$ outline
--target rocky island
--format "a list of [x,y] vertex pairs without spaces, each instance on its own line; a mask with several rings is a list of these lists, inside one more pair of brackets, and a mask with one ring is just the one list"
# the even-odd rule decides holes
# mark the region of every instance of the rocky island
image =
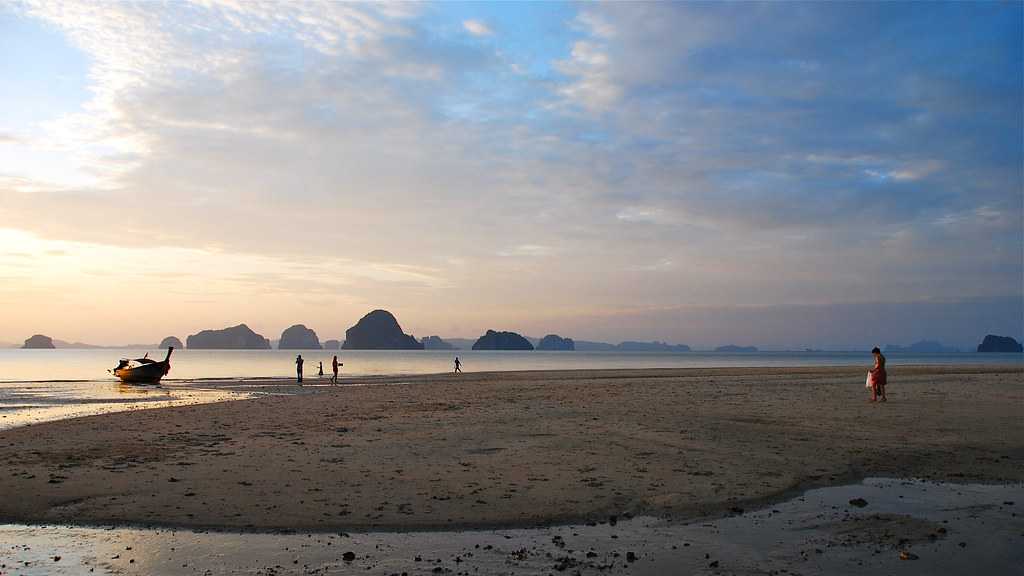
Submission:
[[1008,353],[1020,353],[1024,352],[1024,346],[1011,337],[1003,336],[999,336],[990,334],[985,336],[982,343],[977,346],[977,352],[982,353],[995,353],[999,352]]
[[396,319],[391,313],[385,310],[378,309],[370,312],[362,318],[352,327],[346,331],[346,339],[341,349],[354,350],[424,350],[424,345],[412,336],[404,333]]
[[534,350],[533,346],[525,337],[513,332],[487,330],[487,332],[476,341],[471,348],[474,350]]
[[341,342],[335,339],[328,339],[323,344],[323,350],[337,350],[341,348]]
[[548,334],[541,339],[538,344],[537,350],[546,351],[571,351],[575,350],[575,343],[572,338],[563,338],[554,334]]
[[295,349],[299,350],[308,349],[323,349],[315,332],[301,324],[297,324],[285,329],[282,333],[278,345],[278,349],[283,350]]
[[22,349],[54,349],[55,347],[52,338],[40,334],[36,334],[25,340]]
[[169,347],[173,347],[177,349],[183,349],[184,347],[181,341],[177,337],[173,336],[168,336],[161,340],[158,346],[161,349],[165,349]]
[[218,330],[203,330],[197,334],[188,336],[186,340],[186,348],[191,349],[252,349],[267,350],[271,349],[270,341],[261,335],[256,333],[243,323],[236,326]]

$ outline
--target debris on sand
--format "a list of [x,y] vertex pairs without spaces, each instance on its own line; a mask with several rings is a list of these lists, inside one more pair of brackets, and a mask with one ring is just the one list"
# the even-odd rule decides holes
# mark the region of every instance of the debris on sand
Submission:
[[907,551],[901,551],[899,554],[899,560],[915,560],[919,559],[919,556],[911,552]]

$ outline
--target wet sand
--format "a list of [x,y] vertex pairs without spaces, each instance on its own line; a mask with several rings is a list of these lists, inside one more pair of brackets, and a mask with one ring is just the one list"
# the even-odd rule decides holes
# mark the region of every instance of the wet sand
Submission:
[[212,387],[205,383],[164,383],[158,386],[140,386],[107,381],[69,381],[65,382],[36,382],[0,383],[0,430],[49,421],[64,420],[81,416],[232,400],[252,397],[266,392],[250,385]]
[[87,524],[125,524],[255,530],[400,530],[530,526],[593,521],[629,515],[663,517],[677,521],[724,514],[784,500],[807,488],[848,483],[869,476],[909,477],[958,482],[1011,483],[1024,481],[1024,373],[1019,366],[893,367],[889,403],[869,405],[863,383],[866,368],[730,369],[526,372],[363,379],[345,383],[374,385],[319,388],[317,393],[108,414],[33,425],[0,432],[0,519],[6,521]]
[[1011,574],[1024,563],[1024,515],[1018,513],[1024,505],[1024,485],[943,484],[870,478],[863,483],[811,490],[792,500],[714,520],[683,524],[647,517],[530,529],[418,532],[231,533],[175,529],[106,528],[0,525],[0,570],[22,575],[135,574],[186,575],[202,574],[311,575],[354,573],[381,575],[487,574],[492,575],[565,573],[578,575],[621,574],[656,576],[667,574],[749,574],[856,575],[868,573],[923,575]]

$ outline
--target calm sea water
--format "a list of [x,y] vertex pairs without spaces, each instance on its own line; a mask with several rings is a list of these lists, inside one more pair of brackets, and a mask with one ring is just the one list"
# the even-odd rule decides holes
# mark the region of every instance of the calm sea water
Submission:
[[[870,365],[873,357],[867,352],[765,352],[737,354],[706,352],[671,353],[460,351],[338,351],[343,376],[424,374],[451,371],[454,357],[459,355],[465,371],[556,370],[565,369],[748,367],[775,366]],[[86,350],[36,350],[0,349],[0,383],[70,381],[115,381],[108,371],[115,366],[119,358],[134,358],[144,355],[145,350],[94,349]],[[175,350],[171,360],[172,369],[166,381],[187,381],[201,379],[271,378],[294,376],[296,351],[202,350]],[[1024,363],[1024,354],[887,354],[890,364],[949,364]],[[333,351],[301,351],[305,361],[304,372],[308,376],[317,374],[318,362],[323,362],[325,373],[329,373]],[[161,360],[165,354],[159,350],[151,350],[149,356]]]

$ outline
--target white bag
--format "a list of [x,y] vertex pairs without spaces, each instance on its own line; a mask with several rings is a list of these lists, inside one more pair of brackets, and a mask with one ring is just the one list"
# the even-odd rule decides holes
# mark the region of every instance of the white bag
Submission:
[[872,375],[870,371],[868,371],[867,373],[866,384],[866,388],[870,390],[873,386]]

